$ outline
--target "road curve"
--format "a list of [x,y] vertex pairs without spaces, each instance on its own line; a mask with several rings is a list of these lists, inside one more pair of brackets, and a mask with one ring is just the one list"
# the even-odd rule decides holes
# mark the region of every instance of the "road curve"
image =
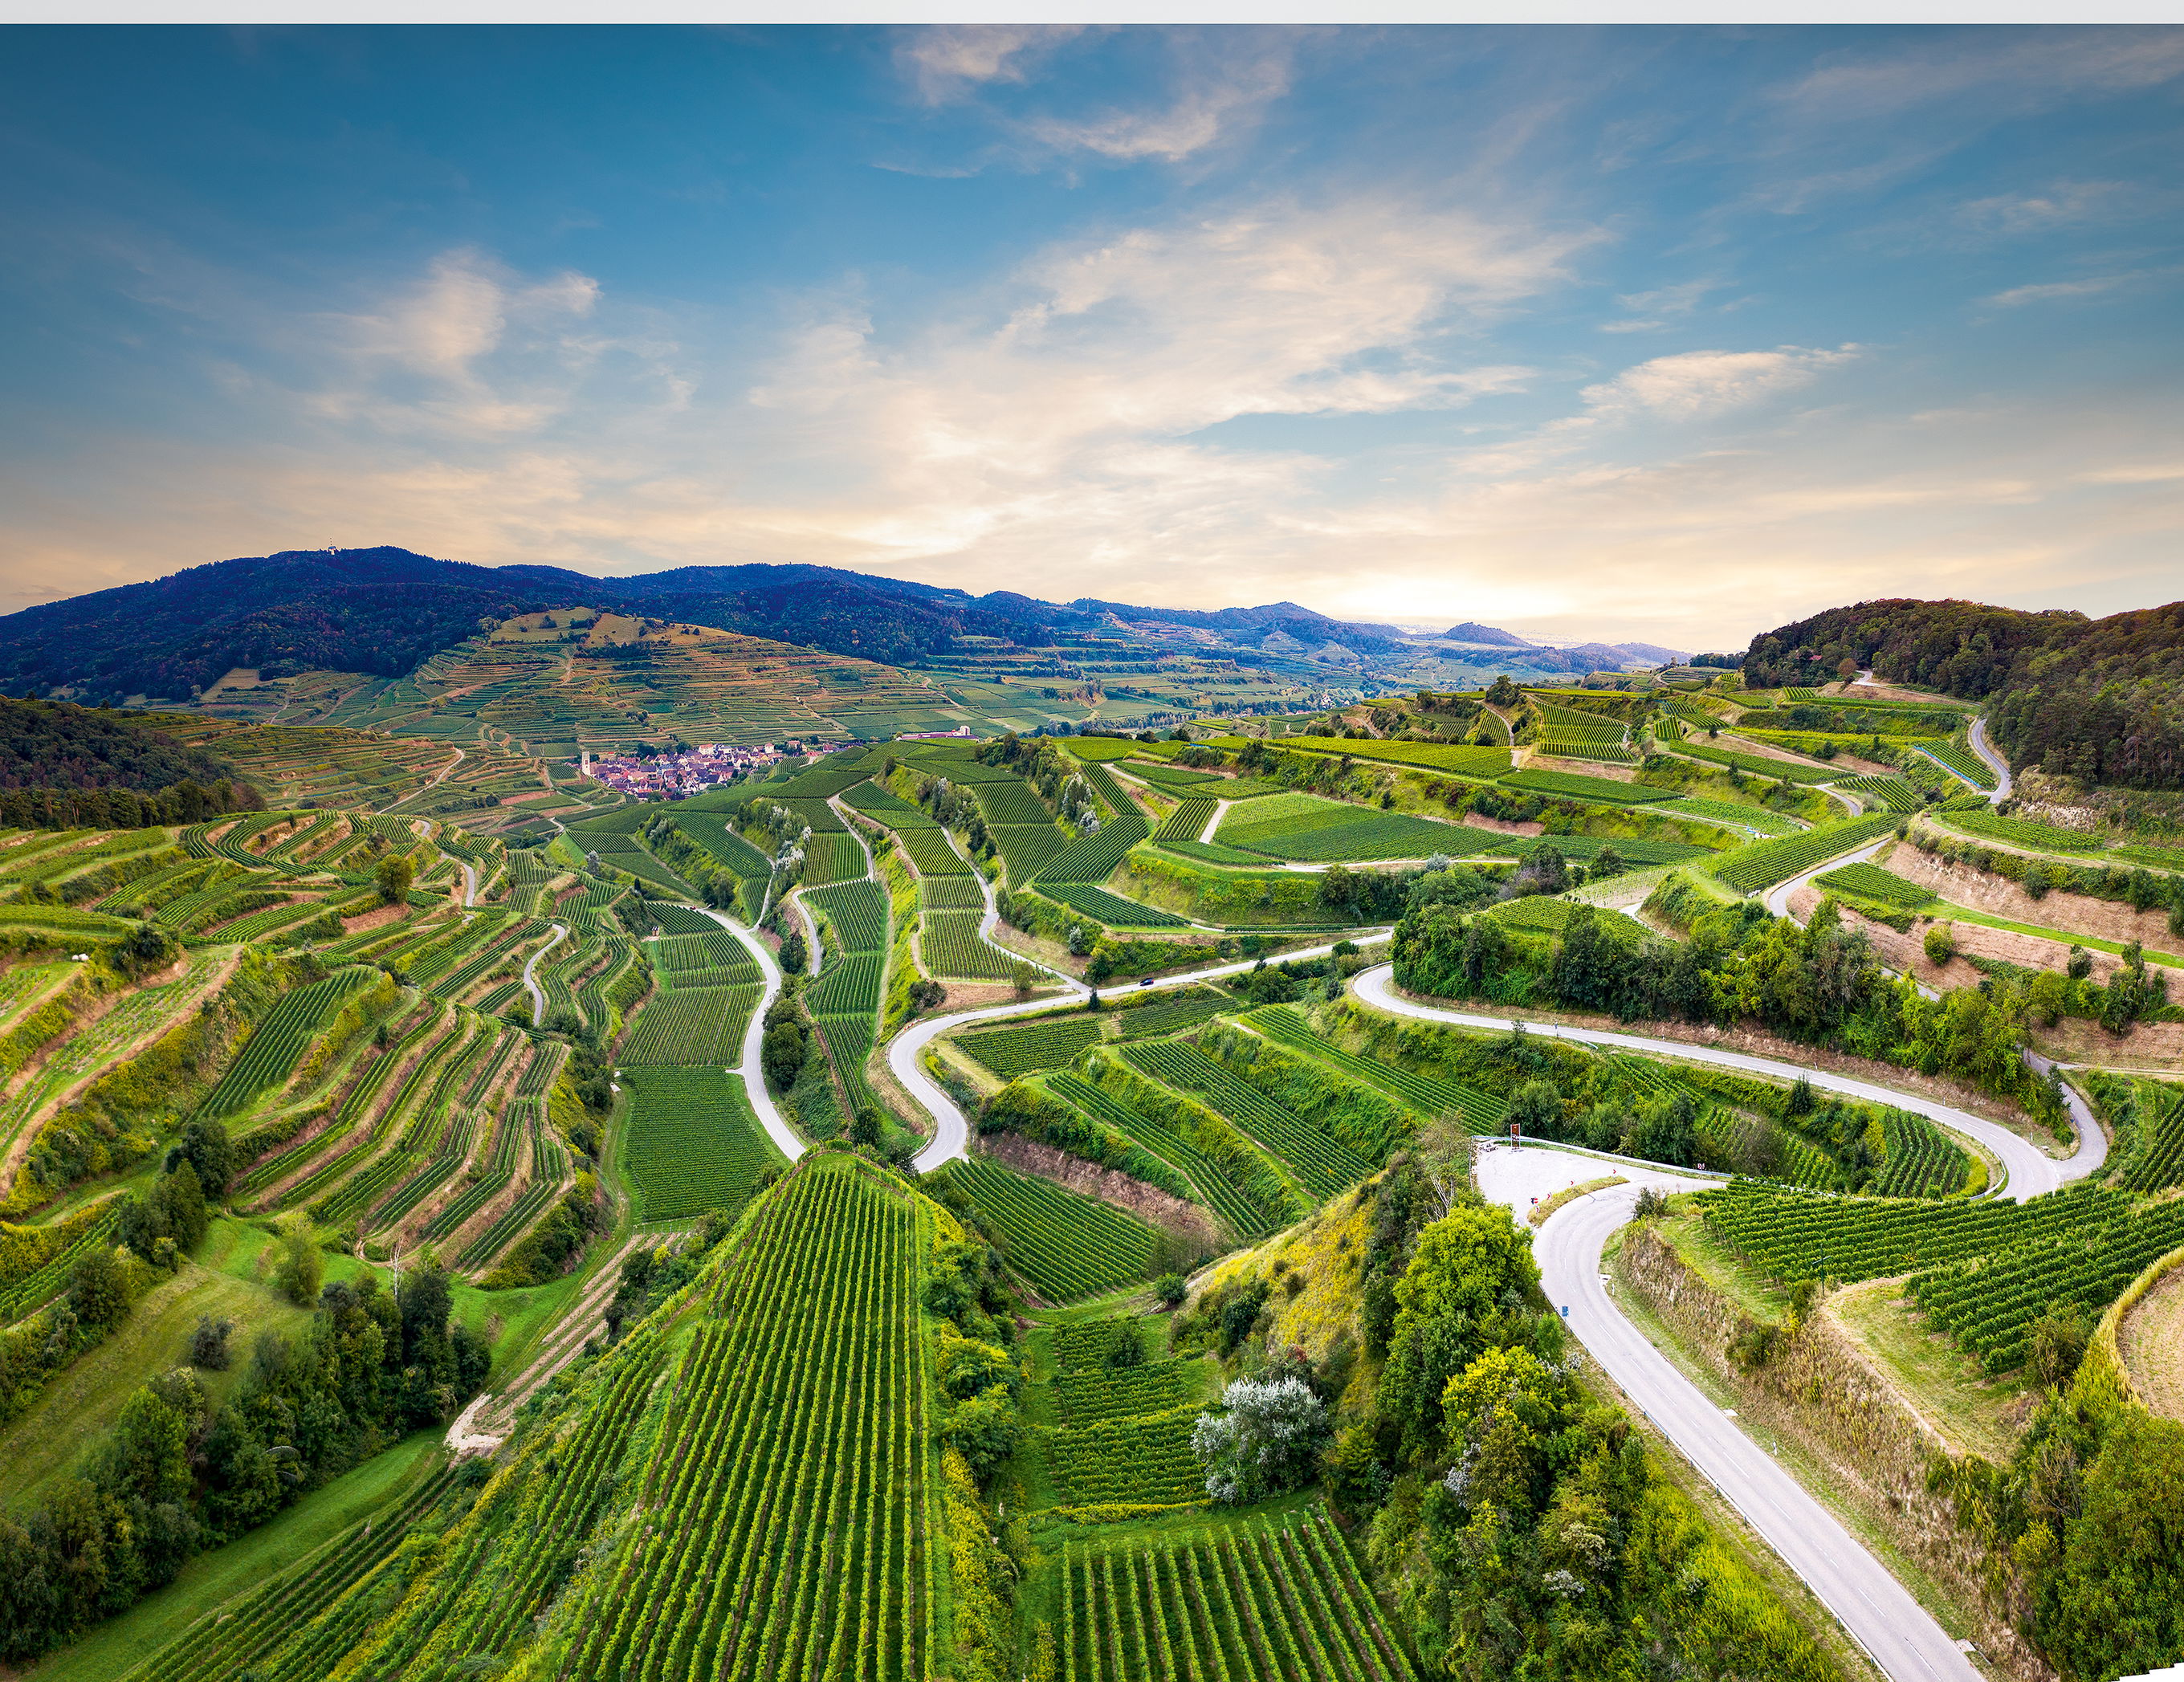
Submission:
[[763,992],[747,1023],[739,1065],[750,1107],[773,1143],[792,1163],[805,1151],[805,1145],[780,1113],[766,1086],[760,1055],[766,1013],[783,988],[783,975],[772,953],[753,931],[720,911],[710,907],[692,906],[715,918],[747,948],[762,973]]
[[1983,717],[1974,716],[1969,725],[1969,742],[1974,751],[1996,776],[1997,787],[1987,796],[1991,804],[1997,804],[2012,797],[2014,789],[2012,773],[2006,758],[1995,749],[1987,738]]
[[544,994],[535,978],[535,969],[540,960],[567,935],[566,926],[553,924],[553,937],[526,960],[522,973],[522,983],[532,996],[534,1028],[543,1025],[544,1009]]
[[1893,838],[1886,836],[1882,841],[1869,844],[1846,855],[1840,855],[1822,862],[1766,892],[1763,901],[1769,912],[1778,918],[1791,919],[1790,901],[1797,890],[1812,882],[1817,877],[1852,863],[1870,861]]
[[1534,1239],[1544,1289],[1553,1306],[1567,1311],[1568,1328],[1629,1399],[1694,1467],[1699,1469],[1836,1618],[1892,1682],[1981,1682],[1981,1674],[1915,1597],[1817,1500],[1667,1359],[1616,1306],[1601,1276],[1602,1255],[1609,1236],[1628,1221],[1643,1184],[1695,1189],[1698,1183],[1626,1167],[1631,1183],[1576,1199],[1548,1218]]
[[[1658,1056],[1667,1056],[1783,1079],[1806,1078],[1817,1088],[1920,1114],[1945,1128],[1971,1139],[2003,1167],[2003,1181],[1995,1190],[2020,1200],[2051,1191],[2092,1171],[2099,1159],[2081,1132],[2078,1153],[2063,1162],[2048,1157],[2021,1137],[1997,1123],[1947,1105],[1854,1078],[1716,1047],[1621,1032],[1526,1022],[1527,1033]],[[1368,1004],[1394,1014],[1475,1029],[1499,1030],[1514,1027],[1517,1019],[1458,1011],[1419,1003],[1394,992],[1391,965],[1362,971],[1352,981],[1353,991]]]
[[[912,1098],[934,1119],[934,1136],[913,1161],[917,1171],[923,1173],[967,1154],[969,1123],[958,1105],[922,1068],[922,1052],[940,1033],[967,1023],[1050,1010],[1063,1001],[1050,995],[923,1019],[912,1024],[890,1043],[888,1054],[890,1070]],[[1247,972],[1262,961],[1251,959],[1160,978],[1139,986],[1111,988],[1111,995],[1167,990]],[[1266,961],[1279,963],[1326,956],[1334,950],[1330,944],[1267,957]],[[1392,929],[1382,928],[1346,937],[1361,946],[1391,939]],[[1080,997],[1087,992],[1083,985],[1064,977],[1067,985]]]

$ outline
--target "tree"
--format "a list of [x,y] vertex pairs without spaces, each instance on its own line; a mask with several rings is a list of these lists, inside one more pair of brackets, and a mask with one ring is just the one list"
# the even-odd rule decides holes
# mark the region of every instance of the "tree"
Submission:
[[105,1245],[96,1245],[78,1262],[71,1274],[67,1303],[81,1326],[102,1333],[120,1323],[128,1313],[130,1304],[126,1277],[114,1248]]
[[787,974],[798,975],[804,972],[808,957],[805,940],[802,933],[792,932],[782,942],[779,955],[780,966]]
[[1161,1275],[1154,1283],[1154,1294],[1164,1308],[1173,1310],[1184,1301],[1187,1295],[1187,1284],[1180,1274],[1171,1272]]
[[1526,1082],[1513,1094],[1505,1118],[1507,1123],[1526,1135],[1554,1137],[1558,1133],[1563,1117],[1563,1099],[1554,1083],[1542,1078]]
[[975,1476],[983,1483],[1016,1450],[1023,1431],[1014,1404],[1005,1385],[996,1384],[956,1405],[944,1423],[942,1433],[944,1442],[962,1454]]
[[1924,938],[1924,952],[1929,962],[1937,966],[1946,966],[1957,954],[1958,947],[1953,925],[1946,922],[1936,922],[1928,929]]
[[274,1273],[275,1285],[299,1305],[309,1306],[318,1297],[324,1277],[324,1256],[311,1239],[309,1222],[298,1212],[292,1212],[281,1217],[275,1232],[278,1251]]
[[[232,1179],[236,1165],[234,1148],[225,1124],[217,1119],[193,1118],[184,1124],[176,1151],[192,1166],[203,1194],[209,1198],[216,1199],[225,1192]],[[170,1157],[169,1167],[171,1172],[174,1163]]]
[[1224,1504],[1246,1504],[1284,1492],[1307,1481],[1331,1431],[1324,1403],[1301,1378],[1287,1376],[1272,1380],[1239,1379],[1228,1384],[1223,1395],[1223,1412],[1201,1413],[1193,1429],[1193,1450],[1206,1473],[1206,1487],[1213,1499]]
[[202,1314],[189,1342],[188,1359],[191,1365],[204,1371],[226,1371],[232,1360],[229,1343],[233,1329],[233,1321]]
[[1029,962],[1018,959],[1011,964],[1011,979],[1013,989],[1019,999],[1028,997],[1032,990],[1036,974]]
[[785,1020],[767,1029],[761,1041],[760,1055],[761,1067],[769,1081],[783,1090],[794,1083],[807,1059],[807,1044],[801,1027],[793,1020]]
[[406,899],[414,880],[414,866],[406,855],[391,854],[380,860],[376,873],[376,886],[382,904],[392,905],[403,903]]

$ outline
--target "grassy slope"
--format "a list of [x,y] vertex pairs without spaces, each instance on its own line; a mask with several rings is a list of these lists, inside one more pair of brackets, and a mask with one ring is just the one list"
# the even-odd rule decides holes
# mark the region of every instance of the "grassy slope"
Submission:
[[348,1525],[386,1506],[440,1463],[439,1433],[421,1432],[302,1500],[271,1522],[230,1546],[192,1560],[173,1584],[25,1674],[39,1682],[106,1682],[120,1675],[226,1600],[255,1589],[273,1573],[300,1560]]
[[264,1287],[187,1261],[176,1275],[146,1294],[119,1331],[59,1374],[31,1410],[0,1432],[0,1504],[27,1505],[75,1463],[86,1445],[103,1439],[130,1394],[147,1379],[184,1362],[188,1338],[200,1314],[209,1313],[235,1321],[231,1346],[237,1358],[226,1373],[200,1374],[209,1393],[220,1398],[237,1382],[255,1337],[267,1328],[294,1334],[309,1316]]
[[1860,1349],[1899,1392],[1960,1450],[1969,1450],[1998,1463],[2008,1459],[2021,1431],[2008,1422],[2013,1407],[2039,1386],[2023,1373],[1992,1379],[1949,1336],[1927,1328],[1922,1316],[1904,1301],[1901,1282],[1875,1281],[1847,1289],[1827,1299],[1825,1311],[1853,1336]]

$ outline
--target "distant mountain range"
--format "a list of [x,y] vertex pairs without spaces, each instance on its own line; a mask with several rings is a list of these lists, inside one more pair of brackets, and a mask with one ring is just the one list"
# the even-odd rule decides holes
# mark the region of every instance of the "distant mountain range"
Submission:
[[[812,565],[694,566],[627,577],[601,577],[545,565],[482,566],[435,559],[393,546],[359,549],[305,550],[225,560],[0,616],[0,684],[14,694],[69,689],[79,700],[185,699],[237,666],[277,677],[314,669],[399,676],[489,622],[516,613],[582,605],[703,624],[895,665],[914,664],[972,636],[1036,643],[1058,632],[1174,628],[1226,646],[1361,665],[1419,650],[1422,640],[1395,626],[1337,620],[1290,601],[1208,611],[1081,599],[1061,604],[1004,590],[983,594]],[[1644,644],[1543,649],[1496,628],[1465,623],[1437,639],[1507,649],[1531,670],[1578,672],[1676,656]]]

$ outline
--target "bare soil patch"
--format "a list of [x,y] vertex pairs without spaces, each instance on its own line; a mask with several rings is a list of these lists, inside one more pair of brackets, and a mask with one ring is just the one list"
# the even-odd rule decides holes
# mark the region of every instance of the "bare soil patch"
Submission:
[[343,928],[348,933],[380,927],[406,915],[409,908],[405,904],[382,905],[356,916],[342,919]]
[[992,1134],[980,1143],[983,1152],[1018,1172],[1046,1178],[1082,1195],[1106,1201],[1147,1222],[1217,1246],[1223,1240],[1212,1217],[1201,1208],[1130,1176],[1082,1160],[1045,1145],[1010,1133]]
[[1462,819],[1463,825],[1498,833],[1529,837],[1536,837],[1545,833],[1545,824],[1538,822],[1521,822],[1495,819],[1474,812],[1466,812]]
[[[2029,969],[2043,968],[2062,972],[2067,966],[2070,945],[2065,941],[2046,939],[1962,921],[1952,922],[1960,955],[1945,966],[1934,966],[1925,956],[1924,941],[1927,923],[1917,923],[1908,933],[1867,918],[1846,906],[1841,908],[1845,925],[1865,932],[1883,963],[1937,989],[1976,985],[1985,977],[1964,955],[2008,962]],[[1808,885],[1796,891],[1790,902],[1794,918],[1807,922],[1823,896],[1819,890]],[[2093,951],[2094,978],[2103,982],[2121,963],[2113,955]],[[1932,921],[1949,922],[1945,911]]]
[[2181,943],[2169,933],[2165,911],[2137,911],[2129,905],[2059,890],[2036,899],[2014,882],[1967,864],[1953,863],[1916,847],[1898,844],[1884,863],[1885,869],[1950,901],[1992,916],[2125,944],[2136,940],[2151,950],[2174,953]]

